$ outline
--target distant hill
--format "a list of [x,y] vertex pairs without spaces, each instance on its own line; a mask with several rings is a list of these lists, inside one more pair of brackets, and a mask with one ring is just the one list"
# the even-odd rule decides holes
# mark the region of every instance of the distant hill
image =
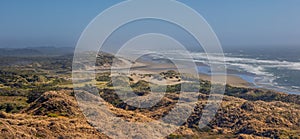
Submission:
[[72,47],[30,47],[26,48],[0,48],[0,56],[10,56],[14,57],[21,56],[21,57],[26,56],[26,57],[31,56],[57,56],[69,54],[73,54],[74,52],[74,48]]

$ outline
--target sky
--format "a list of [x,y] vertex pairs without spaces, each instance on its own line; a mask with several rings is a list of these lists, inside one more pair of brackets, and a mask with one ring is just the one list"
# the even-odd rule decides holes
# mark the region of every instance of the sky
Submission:
[[[211,26],[217,35],[223,47],[228,48],[274,48],[272,47],[291,48],[300,47],[300,15],[300,1],[298,0],[207,0],[179,0],[183,3],[194,9],[202,15]],[[38,47],[45,46],[68,47],[75,47],[78,40],[81,34],[88,24],[99,14],[104,10],[122,1],[120,0],[30,0],[0,0],[0,47],[6,47],[10,48],[17,47]]]

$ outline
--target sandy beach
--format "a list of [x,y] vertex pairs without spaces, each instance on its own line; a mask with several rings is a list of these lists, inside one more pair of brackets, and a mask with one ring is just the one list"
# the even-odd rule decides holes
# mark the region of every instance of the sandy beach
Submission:
[[[131,63],[123,59],[123,61],[123,65],[115,65],[116,67],[112,68],[115,70],[119,72],[120,71],[125,71],[130,70],[130,74],[129,77],[135,80],[140,80],[142,79],[136,75],[154,74],[157,74],[168,71],[173,70],[178,72],[178,69],[174,64],[170,63],[156,63],[147,61],[147,62],[140,61],[132,63]],[[226,78],[226,84],[228,84],[232,86],[241,87],[249,87],[253,86],[253,84],[237,76],[231,75],[227,75],[224,77],[225,75],[216,75],[214,76],[217,82],[219,77],[219,79],[223,80],[222,79]],[[199,79],[210,81],[212,80],[212,76],[205,74],[203,74],[199,73]],[[169,84],[177,84],[182,82],[183,81],[179,81],[172,79],[173,80],[168,79],[166,82]],[[181,69],[181,71],[185,71],[187,74],[192,69]],[[144,80],[150,81],[152,79],[148,77],[143,77],[143,81]],[[162,84],[164,82],[157,81],[153,81],[158,84]],[[99,71],[108,71],[111,69],[107,68],[109,69],[102,69]],[[124,62],[124,61],[126,61],[128,62]]]

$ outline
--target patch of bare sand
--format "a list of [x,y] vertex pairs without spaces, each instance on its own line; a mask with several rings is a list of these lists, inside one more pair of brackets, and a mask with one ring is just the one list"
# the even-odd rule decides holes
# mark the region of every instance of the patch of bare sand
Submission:
[[[154,63],[143,63],[143,66],[141,67],[133,66],[131,69],[131,73],[134,73],[142,75],[149,74],[157,74],[171,70],[178,71],[177,66],[176,68],[173,64],[163,63],[158,64]],[[252,86],[252,84],[241,78],[237,76],[231,75],[227,75],[224,77],[226,75],[215,75],[214,78],[215,76],[216,81],[226,78],[226,83],[232,86],[241,87],[248,87]],[[152,82],[157,84],[161,84],[165,82],[170,85],[182,83],[182,81],[178,81],[178,79],[174,79],[168,79],[165,81],[152,80]],[[212,80],[212,76],[204,74],[199,74],[199,78],[203,80],[210,81]],[[136,76],[131,76],[135,81],[140,80],[141,80],[141,78]],[[150,77],[145,77],[144,79],[147,81],[153,79]],[[190,69],[181,69],[182,71],[186,71],[188,74]]]
[[133,83],[137,83],[137,82],[142,80],[148,82],[155,84],[162,85],[174,85],[186,82],[187,81],[182,81],[179,77],[177,78],[174,77],[174,78],[157,79],[154,77],[150,75],[146,76],[145,77],[145,73],[140,73],[142,74],[132,74],[129,76],[132,80]]

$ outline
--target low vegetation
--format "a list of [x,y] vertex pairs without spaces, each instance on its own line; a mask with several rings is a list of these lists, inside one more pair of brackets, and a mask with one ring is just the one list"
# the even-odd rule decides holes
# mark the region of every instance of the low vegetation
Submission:
[[[154,120],[159,119],[167,114],[175,105],[178,101],[180,93],[183,87],[185,92],[200,92],[199,99],[193,112],[189,118],[179,130],[167,137],[168,139],[187,138],[296,138],[300,138],[300,96],[259,89],[235,87],[227,85],[225,95],[220,109],[213,120],[205,128],[199,129],[198,124],[211,89],[211,84],[207,81],[199,80],[199,84],[188,82],[182,82],[186,80],[191,81],[196,80],[191,76],[185,75],[183,76],[174,71],[166,71],[157,75],[151,74],[146,74],[141,76],[162,80],[168,79],[179,82],[173,85],[165,85],[157,84],[143,80],[136,81],[129,76],[125,77],[112,77],[109,72],[98,73],[96,77],[95,83],[101,97],[115,107],[114,111],[118,116],[131,121],[135,120],[134,114],[138,114]],[[72,56],[55,56],[57,57],[26,58],[6,57],[6,59],[12,61],[13,65],[3,61],[0,62],[0,127],[1,137],[8,138],[65,138],[107,138],[87,123],[78,106],[72,90],[71,73],[71,64]],[[138,108],[128,105],[121,100],[115,92],[116,90],[121,89],[125,85],[129,85],[136,94],[140,96],[144,96],[148,95],[152,88],[158,92],[166,90],[166,93],[162,100],[154,106],[146,109]],[[109,66],[112,62],[113,57],[108,55],[99,55],[97,65],[104,65]],[[113,83],[111,79],[115,79]]]

